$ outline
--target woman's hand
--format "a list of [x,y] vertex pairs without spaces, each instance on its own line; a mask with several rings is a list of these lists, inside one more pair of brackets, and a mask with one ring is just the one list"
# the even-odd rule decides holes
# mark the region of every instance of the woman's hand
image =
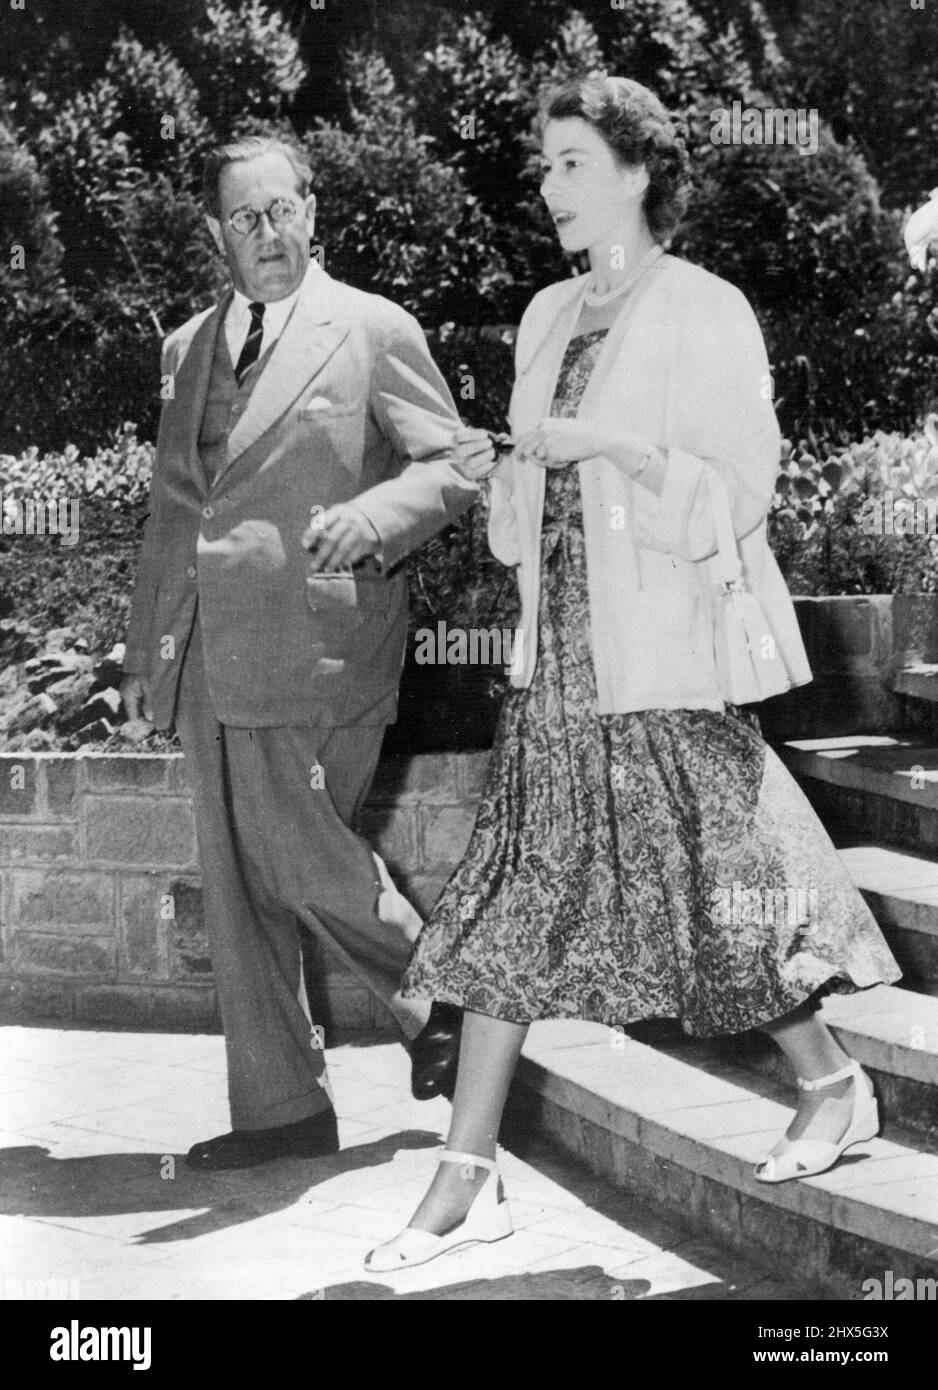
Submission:
[[515,455],[523,461],[547,468],[563,467],[604,453],[609,441],[600,426],[576,418],[550,417],[515,441]]
[[496,456],[489,433],[481,429],[464,427],[455,432],[453,438],[454,457],[453,464],[457,471],[467,480],[478,481],[492,473],[497,465]]

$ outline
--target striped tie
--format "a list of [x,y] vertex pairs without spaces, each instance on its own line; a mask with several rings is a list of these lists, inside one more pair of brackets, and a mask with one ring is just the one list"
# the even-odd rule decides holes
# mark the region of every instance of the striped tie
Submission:
[[249,306],[251,317],[250,327],[235,368],[235,374],[239,387],[248,370],[258,360],[263,334],[263,318],[265,307],[264,303],[258,302],[251,302]]

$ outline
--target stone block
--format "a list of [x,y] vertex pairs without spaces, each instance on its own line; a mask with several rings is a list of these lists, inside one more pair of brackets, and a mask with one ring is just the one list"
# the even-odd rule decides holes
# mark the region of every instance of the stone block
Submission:
[[196,866],[197,858],[193,812],[190,800],[169,796],[151,797],[108,795],[87,795],[84,800],[84,816],[86,836],[86,853],[89,861],[114,862],[127,865]]
[[416,874],[408,876],[406,882],[400,884],[401,890],[422,917],[427,918],[435,906],[442,892],[448,878],[447,874],[435,875]]
[[0,864],[27,864],[63,860],[76,861],[80,855],[77,828],[69,826],[52,826],[0,823]]
[[74,985],[70,980],[33,978],[29,979],[13,979],[0,982],[0,1021],[7,1023],[23,1021],[32,1022],[38,1019],[71,1019],[73,1011]]
[[0,866],[0,970],[5,970],[10,960],[12,940],[11,905],[11,894],[6,875]]
[[151,1022],[151,990],[126,984],[80,985],[75,992],[74,1017],[82,1022],[112,1024],[130,1028],[146,1028]]
[[827,600],[827,634],[829,645],[829,658],[838,665],[837,658],[872,657],[874,649],[874,610],[872,604],[863,597],[844,596]]
[[431,802],[450,803],[460,800],[458,771],[459,755],[440,753],[441,754],[393,755],[382,757],[378,765],[368,800],[369,804],[383,805],[397,803]]
[[626,1167],[618,1175],[619,1182],[626,1186],[629,1169],[643,1167],[644,1179],[641,1189],[652,1203],[660,1203],[665,1216],[690,1230],[694,1227],[689,1214],[700,1190],[700,1180],[696,1174],[678,1164],[646,1151],[641,1140],[637,1143],[631,1144],[618,1150],[626,1160]]
[[465,797],[477,802],[483,792],[491,757],[490,751],[482,752],[467,752],[457,755],[459,765],[461,788]]
[[417,839],[415,813],[413,808],[405,806],[395,807],[368,807],[362,814],[360,822],[361,833],[394,870],[406,870],[417,864]]
[[44,755],[39,758],[40,779],[46,814],[53,817],[76,818],[78,814],[78,760],[76,756],[50,756]]
[[173,901],[173,916],[167,924],[168,931],[170,972],[173,979],[210,981],[212,970],[208,941],[205,929],[201,886],[187,880],[172,880],[168,889]]
[[538,1117],[537,1132],[548,1135],[552,1142],[584,1164],[588,1162],[588,1146],[583,1131],[583,1121],[575,1111],[538,1097],[534,1104],[533,1113]]
[[190,760],[180,754],[165,754],[168,767],[170,784],[174,791],[190,795],[195,791],[195,779],[194,768]]
[[150,990],[151,1002],[150,1025],[184,1031],[202,1031],[218,1033],[222,1030],[215,989],[211,986],[195,985],[183,986],[175,985],[154,987]]
[[114,882],[110,874],[88,871],[71,871],[13,870],[12,875],[12,918],[17,927],[24,927],[45,932],[66,932],[70,935],[83,934],[108,937],[115,931]]
[[144,975],[155,978],[168,979],[167,936],[175,911],[175,897],[165,876],[123,874],[118,879],[118,894],[119,972],[121,976]]
[[878,668],[883,671],[892,661],[894,646],[892,611],[892,594],[869,595],[868,600],[871,606],[874,648],[874,657]]
[[[383,1036],[400,1037],[400,1028],[390,1009],[375,996],[369,994],[370,1020],[367,1026],[372,1034],[379,1034]],[[345,1027],[351,1027],[355,1025],[339,1022],[336,1026]]]
[[0,816],[22,818],[37,814],[39,802],[39,776],[36,757],[25,753],[0,753]]
[[13,941],[13,963],[18,971],[31,971],[73,976],[91,975],[98,976],[113,976],[115,969],[115,953],[114,942],[104,937],[55,935],[16,930]]
[[896,594],[892,599],[891,608],[894,656],[900,665],[918,662],[931,663],[938,661],[938,607],[933,594]]
[[798,1213],[785,1210],[774,1204],[741,1193],[740,1206],[740,1238],[758,1260],[763,1263],[779,1278],[790,1280],[794,1270],[800,1283],[810,1289],[825,1283],[829,1255],[827,1239],[830,1230]]
[[85,788],[93,792],[116,791],[134,791],[141,792],[165,790],[170,785],[171,759],[165,754],[125,754],[87,753],[80,758]]
[[423,825],[423,867],[428,868],[455,868],[463,856],[469,841],[475,821],[475,808],[470,806],[448,807],[437,807],[429,806],[421,808],[421,818]]
[[739,1192],[733,1186],[696,1174],[696,1180],[690,1185],[689,1200],[685,1210],[695,1227],[713,1237],[729,1249],[740,1249],[743,1245],[740,1235],[741,1220]]

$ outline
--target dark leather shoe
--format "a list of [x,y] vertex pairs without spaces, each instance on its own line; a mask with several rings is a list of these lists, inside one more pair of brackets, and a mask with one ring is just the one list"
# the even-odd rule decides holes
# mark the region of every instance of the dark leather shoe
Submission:
[[442,1094],[451,1100],[454,1094],[458,1062],[462,1011],[458,1006],[434,1000],[426,1026],[411,1043],[410,1050],[412,1065],[412,1095],[420,1101]]
[[186,1165],[192,1168],[216,1170],[246,1168],[287,1156],[318,1157],[338,1152],[339,1144],[335,1112],[330,1109],[289,1125],[258,1130],[237,1130],[194,1145],[187,1154]]

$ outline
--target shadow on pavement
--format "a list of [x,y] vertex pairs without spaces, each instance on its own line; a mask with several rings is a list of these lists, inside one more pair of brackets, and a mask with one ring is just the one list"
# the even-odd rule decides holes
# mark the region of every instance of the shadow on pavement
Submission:
[[529,1274],[513,1274],[491,1279],[478,1279],[434,1289],[398,1294],[392,1286],[353,1281],[300,1295],[298,1301],[320,1300],[367,1301],[608,1301],[629,1301],[640,1297],[652,1287],[647,1279],[624,1280],[610,1278],[598,1264]]
[[[391,1162],[397,1151],[439,1147],[438,1133],[409,1129],[317,1159],[282,1159],[253,1169],[208,1173],[186,1168],[183,1156],[154,1153],[118,1153],[58,1159],[40,1145],[0,1149],[0,1214],[44,1219],[105,1217],[139,1212],[144,1215],[184,1210],[187,1214],[177,1222],[141,1231],[132,1244],[145,1245],[190,1239],[277,1212],[297,1203],[304,1195],[314,1196],[317,1185],[342,1174]],[[388,1186],[402,1179],[389,1172]]]

